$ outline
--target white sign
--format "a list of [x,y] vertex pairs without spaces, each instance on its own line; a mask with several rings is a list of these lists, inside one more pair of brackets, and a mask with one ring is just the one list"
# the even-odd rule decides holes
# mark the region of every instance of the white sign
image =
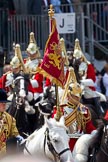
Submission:
[[75,33],[75,13],[58,13],[54,15],[54,16],[56,20],[57,27],[59,34],[74,33]]

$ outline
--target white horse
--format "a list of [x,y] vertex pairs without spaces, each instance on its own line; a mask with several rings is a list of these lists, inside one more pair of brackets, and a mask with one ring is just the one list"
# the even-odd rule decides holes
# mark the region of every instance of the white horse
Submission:
[[45,119],[45,123],[43,127],[38,130],[34,131],[34,133],[29,136],[26,140],[26,144],[24,150],[24,154],[27,155],[31,155],[45,157],[46,159],[46,157],[52,161],[59,162],[57,161],[64,162],[73,162],[72,154],[69,148],[69,137],[65,130],[67,130],[64,123],[64,117],[61,117],[60,121],[58,123],[54,118],[52,119]]
[[74,159],[74,162],[87,162],[88,161],[89,151],[89,147],[93,137],[94,137],[97,132],[97,130],[95,130],[90,134],[83,134],[76,142],[73,150],[72,155]]

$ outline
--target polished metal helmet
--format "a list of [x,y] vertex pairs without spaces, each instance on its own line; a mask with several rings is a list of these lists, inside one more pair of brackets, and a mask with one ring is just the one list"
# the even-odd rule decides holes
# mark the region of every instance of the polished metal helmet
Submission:
[[70,83],[68,90],[68,94],[69,93],[72,95],[79,97],[81,97],[82,91],[82,89],[79,83],[75,82],[76,83]]
[[30,42],[27,48],[27,52],[32,55],[36,53],[38,53],[39,56],[37,57],[40,57],[39,48],[36,43],[35,36],[34,38],[34,33],[32,31],[30,34]]
[[21,66],[21,63],[18,57],[16,56],[14,56],[10,63],[10,64],[14,70],[14,68],[17,68]]
[[83,55],[79,42],[79,41],[77,38],[75,41],[75,45],[73,55],[74,58],[79,59],[84,56]]

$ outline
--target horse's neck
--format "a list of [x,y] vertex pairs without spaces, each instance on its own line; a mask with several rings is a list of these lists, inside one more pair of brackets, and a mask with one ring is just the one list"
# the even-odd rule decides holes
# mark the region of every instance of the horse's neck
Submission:
[[105,132],[103,130],[103,135],[102,136],[100,145],[103,147],[105,144]]
[[[53,159],[51,158],[53,158],[51,153],[49,152],[51,151],[48,151],[48,156],[45,154],[47,154],[46,151],[45,152],[46,149],[50,150],[47,148],[45,137],[46,125],[44,125],[44,126],[30,135],[27,139],[26,146],[25,148],[28,148],[26,149],[24,149],[24,154],[28,154],[29,151],[31,155],[40,156],[43,158]],[[45,150],[44,149],[45,147]]]
[[[28,138],[27,141],[29,141],[33,142],[33,145],[35,147],[34,145],[39,146],[41,150],[43,148],[45,135],[46,125],[43,126],[43,127],[38,130],[34,131]],[[35,144],[34,142],[35,140]],[[40,141],[41,141],[41,142],[40,143]]]

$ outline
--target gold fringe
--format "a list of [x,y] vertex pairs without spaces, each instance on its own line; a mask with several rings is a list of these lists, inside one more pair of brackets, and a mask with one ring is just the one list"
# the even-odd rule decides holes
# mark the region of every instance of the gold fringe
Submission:
[[53,78],[53,83],[63,88],[64,90],[64,84],[63,86],[59,80],[58,82],[58,79],[53,77],[44,70],[42,68],[38,67],[37,69],[37,73],[38,72],[41,74],[45,77],[50,79],[51,81]]
[[82,129],[85,133],[86,132],[85,127],[86,129],[86,123],[90,121],[91,119],[91,115],[89,109],[88,112],[88,116],[86,117],[85,118],[84,113],[83,115],[81,111],[77,111],[77,116],[76,120],[77,122],[78,128]]

